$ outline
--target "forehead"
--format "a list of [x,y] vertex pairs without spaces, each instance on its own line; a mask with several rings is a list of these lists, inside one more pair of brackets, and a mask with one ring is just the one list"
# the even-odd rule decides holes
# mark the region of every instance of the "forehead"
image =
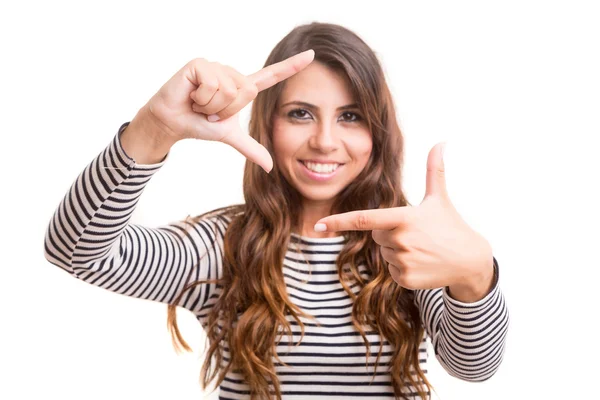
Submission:
[[303,70],[286,80],[280,98],[280,104],[292,101],[304,101],[322,107],[332,106],[337,107],[353,103],[355,102],[348,79],[343,73],[334,70],[318,62],[313,62]]

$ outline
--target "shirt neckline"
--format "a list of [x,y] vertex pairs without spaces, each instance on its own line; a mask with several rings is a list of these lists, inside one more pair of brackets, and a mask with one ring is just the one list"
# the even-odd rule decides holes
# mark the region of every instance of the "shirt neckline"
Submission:
[[293,232],[292,231],[291,236],[302,241],[309,243],[323,244],[324,243],[341,243],[346,241],[346,237],[342,235],[340,236],[331,237],[323,238],[318,238],[303,236]]

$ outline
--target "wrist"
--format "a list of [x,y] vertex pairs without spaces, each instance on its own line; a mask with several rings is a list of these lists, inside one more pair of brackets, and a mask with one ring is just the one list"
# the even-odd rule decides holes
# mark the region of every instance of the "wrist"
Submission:
[[121,134],[119,139],[122,147],[126,154],[135,160],[139,164],[155,164],[161,162],[170,150],[172,146],[176,141],[167,133],[160,126],[153,116],[145,106],[137,112],[137,114]]
[[448,286],[448,290],[451,297],[456,300],[466,303],[472,303],[481,300],[491,292],[496,283],[496,270],[492,257],[488,263],[484,266],[475,274],[461,282]]

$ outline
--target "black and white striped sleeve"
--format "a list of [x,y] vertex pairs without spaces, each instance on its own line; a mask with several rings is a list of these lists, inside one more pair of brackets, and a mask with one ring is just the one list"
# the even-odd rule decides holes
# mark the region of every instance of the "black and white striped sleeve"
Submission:
[[503,358],[506,338],[509,322],[509,313],[502,293],[498,284],[498,266],[497,261],[494,257],[494,267],[496,271],[496,283],[488,295],[479,301],[472,303],[466,303],[455,300],[450,296],[447,288],[442,288],[430,290],[417,290],[415,294],[415,301],[420,311],[421,319],[430,338],[437,358],[446,371],[451,375],[464,380],[473,381],[483,381],[492,377],[499,367]]
[[[52,216],[45,235],[44,253],[47,260],[81,280],[123,295],[171,304],[187,283],[204,279],[220,278],[221,242],[223,228],[218,219],[207,219],[195,222],[180,221],[156,228],[149,228],[129,223],[130,217],[147,183],[166,161],[168,154],[160,163],[145,165],[138,164],[125,153],[120,143],[120,135],[128,123],[122,125],[112,141],[80,174],[70,188]],[[177,304],[196,313],[200,313],[216,289],[216,284],[197,285],[186,293]]]

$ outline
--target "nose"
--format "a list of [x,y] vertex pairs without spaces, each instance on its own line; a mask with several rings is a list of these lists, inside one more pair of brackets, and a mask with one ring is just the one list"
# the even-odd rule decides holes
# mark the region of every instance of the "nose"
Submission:
[[317,125],[314,133],[310,138],[309,143],[310,147],[316,150],[320,151],[324,153],[329,153],[336,150],[339,146],[338,141],[336,134],[336,127],[326,122],[322,122]]

